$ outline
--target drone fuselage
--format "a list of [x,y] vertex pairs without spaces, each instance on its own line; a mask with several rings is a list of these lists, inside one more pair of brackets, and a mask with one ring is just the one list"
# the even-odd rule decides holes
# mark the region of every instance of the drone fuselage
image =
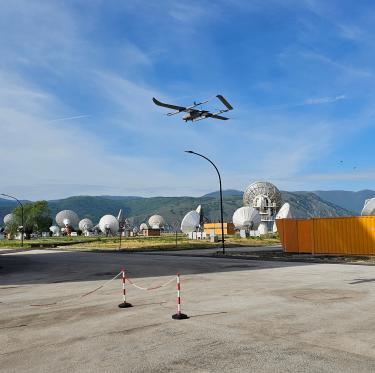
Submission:
[[207,116],[206,115],[207,111],[203,110],[189,110],[185,116],[183,116],[183,119],[185,122],[198,120],[203,119]]

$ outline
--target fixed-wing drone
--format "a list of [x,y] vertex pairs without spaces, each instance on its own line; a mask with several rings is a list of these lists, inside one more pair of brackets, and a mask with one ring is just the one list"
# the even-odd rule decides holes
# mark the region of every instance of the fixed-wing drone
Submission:
[[209,118],[224,120],[228,120],[229,118],[219,115],[225,112],[232,110],[233,108],[228,102],[222,95],[215,96],[223,103],[226,108],[214,113],[209,112],[211,111],[205,110],[194,109],[201,105],[205,104],[209,102],[209,100],[202,102],[198,103],[194,102],[193,106],[185,107],[179,106],[163,103],[154,98],[153,97],[153,101],[156,105],[164,107],[175,110],[174,112],[167,113],[168,116],[174,115],[183,112],[187,113],[183,118],[184,122],[193,121],[197,121]]

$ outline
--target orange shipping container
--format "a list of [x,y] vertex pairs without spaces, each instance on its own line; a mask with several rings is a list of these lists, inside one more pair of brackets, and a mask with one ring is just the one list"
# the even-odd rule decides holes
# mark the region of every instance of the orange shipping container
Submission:
[[291,219],[277,219],[276,223],[284,251],[292,253],[305,253],[337,255],[375,255],[375,216],[357,216],[353,217],[315,218],[307,220]]
[[[210,234],[212,229],[215,229],[215,234],[220,235],[221,235],[222,232],[221,227],[221,223],[205,223],[204,226],[204,232],[209,235]],[[235,233],[235,228],[233,223],[223,223],[224,229],[224,234],[227,235],[234,235]]]

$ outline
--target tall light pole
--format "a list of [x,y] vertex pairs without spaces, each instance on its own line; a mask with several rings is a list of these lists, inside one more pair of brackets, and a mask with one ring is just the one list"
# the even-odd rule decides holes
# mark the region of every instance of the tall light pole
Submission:
[[2,193],[0,195],[16,200],[21,207],[21,226],[22,224],[21,231],[21,247],[23,247],[24,233],[24,208],[22,203],[16,197]]
[[221,222],[222,240],[221,238],[222,246],[222,253],[225,254],[225,248],[224,231],[223,212],[223,205],[222,190],[222,186],[221,177],[218,169],[216,166],[210,159],[203,155],[190,150],[184,152],[194,154],[203,158],[210,162],[215,169],[218,175],[219,180],[220,192],[220,204],[221,218]]

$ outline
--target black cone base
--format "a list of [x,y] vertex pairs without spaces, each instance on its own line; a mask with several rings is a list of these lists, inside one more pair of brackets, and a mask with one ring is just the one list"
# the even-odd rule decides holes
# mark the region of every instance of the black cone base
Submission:
[[189,317],[185,314],[181,313],[177,313],[177,314],[172,315],[172,319],[179,320],[188,319]]
[[132,304],[131,304],[127,302],[124,302],[118,305],[119,308],[126,308],[133,307]]

